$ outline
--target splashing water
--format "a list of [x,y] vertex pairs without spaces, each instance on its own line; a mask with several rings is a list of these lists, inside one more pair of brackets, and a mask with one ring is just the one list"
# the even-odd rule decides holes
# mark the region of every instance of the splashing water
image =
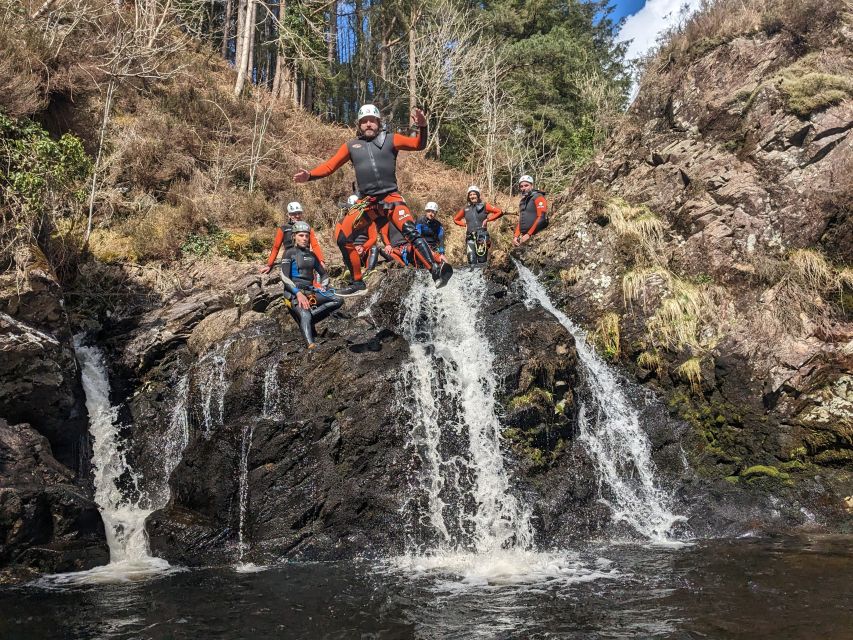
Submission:
[[249,423],[243,427],[242,433],[239,478],[239,515],[238,538],[238,560],[242,563],[243,557],[249,546],[246,540],[245,530],[248,505],[249,492],[248,481],[248,463],[254,429],[253,424]]
[[423,468],[419,491],[426,500],[428,521],[437,536],[438,551],[465,550],[481,554],[509,548],[529,548],[533,542],[529,516],[511,492],[501,453],[500,424],[496,415],[494,398],[496,383],[492,366],[494,355],[479,329],[476,320],[463,310],[478,308],[486,288],[481,271],[460,272],[446,287],[438,289],[424,279],[416,281],[403,305],[407,310],[403,328],[411,346],[411,359],[405,373],[408,386],[404,394],[412,405],[412,444],[421,456]]
[[104,524],[110,555],[110,564],[86,571],[45,576],[39,582],[48,585],[77,584],[132,581],[167,571],[170,567],[168,562],[150,555],[144,524],[152,509],[142,508],[139,503],[128,500],[121,491],[119,484],[121,477],[133,477],[121,448],[115,408],[110,405],[109,398],[110,387],[101,352],[95,347],[82,346],[82,336],[76,336],[75,341],[75,352],[82,371],[82,380],[90,422],[89,429],[93,439],[93,457],[95,496]]
[[615,374],[588,344],[585,332],[553,305],[544,288],[531,271],[516,261],[516,265],[528,299],[537,302],[554,316],[575,338],[577,352],[584,369],[592,398],[592,410],[582,404],[579,412],[580,434],[579,439],[593,457],[599,477],[599,483],[610,495],[604,500],[611,510],[614,520],[625,522],[642,535],[656,542],[669,542],[673,524],[684,521],[685,517],[673,514],[672,499],[656,482],[649,440],[640,425],[638,411],[632,406]]

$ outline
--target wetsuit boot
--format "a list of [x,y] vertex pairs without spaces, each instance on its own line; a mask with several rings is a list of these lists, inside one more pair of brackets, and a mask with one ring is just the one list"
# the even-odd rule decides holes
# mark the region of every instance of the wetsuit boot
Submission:
[[426,240],[418,233],[414,224],[407,221],[403,226],[402,231],[420,257],[424,264],[429,265],[429,269],[433,279],[437,287],[442,287],[447,284],[453,272],[452,268],[446,261],[436,262],[433,256],[433,253]]

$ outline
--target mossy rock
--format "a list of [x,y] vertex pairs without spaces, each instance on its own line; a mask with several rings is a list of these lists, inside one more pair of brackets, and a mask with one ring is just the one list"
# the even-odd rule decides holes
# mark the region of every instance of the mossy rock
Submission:
[[741,471],[740,476],[747,479],[765,477],[783,480],[786,480],[790,478],[789,474],[780,470],[778,468],[766,465],[754,465]]
[[527,393],[513,398],[507,403],[507,409],[511,411],[533,407],[541,408],[546,406],[550,407],[554,407],[553,397],[552,393],[538,387],[532,387]]

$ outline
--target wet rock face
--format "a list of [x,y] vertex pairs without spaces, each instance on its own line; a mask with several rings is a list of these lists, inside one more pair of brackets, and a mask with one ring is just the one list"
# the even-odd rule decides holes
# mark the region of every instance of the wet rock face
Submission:
[[76,473],[87,475],[89,468],[89,452],[86,417],[78,370],[74,355],[70,326],[59,285],[44,261],[34,252],[19,256],[21,272],[10,271],[0,275],[0,416],[11,423],[26,422],[47,438],[58,460]]
[[[280,284],[277,278],[238,277],[236,264],[231,275],[191,292],[176,305],[198,309],[195,300],[220,300],[225,308],[208,307],[183,325],[175,324],[176,310],[169,304],[142,316],[139,325],[124,332],[104,333],[116,376],[125,376],[126,423],[133,425],[131,463],[147,480],[142,490],[152,496],[161,490],[168,438],[182,409],[179,389],[186,386],[186,448],[168,483],[170,501],[148,519],[152,553],[182,564],[234,562],[240,555],[242,485],[242,534],[246,560],[267,561],[287,556],[316,560],[402,552],[406,525],[402,509],[412,474],[404,398],[398,397],[402,370],[409,357],[409,345],[399,333],[401,305],[414,273],[393,270],[375,278],[367,295],[348,302],[341,314],[321,322],[319,348],[307,352],[293,321],[279,303]],[[484,337],[494,347],[502,401],[507,411],[507,456],[520,490],[529,493],[532,501],[558,500],[564,513],[582,502],[590,506],[589,522],[600,517],[592,476],[578,472],[580,453],[574,449],[576,361],[572,337],[541,308],[526,309],[512,282],[511,268],[491,269],[485,306],[477,311],[483,319]],[[548,485],[570,466],[575,467],[576,491],[555,491]],[[555,514],[541,525],[549,540],[567,523]],[[140,345],[157,359],[140,357]]]
[[109,554],[105,540],[103,524],[96,505],[74,485],[74,473],[55,459],[46,438],[26,424],[10,425],[0,418],[0,568],[0,582],[27,577],[33,570],[41,572],[61,572],[87,569],[108,562]]
[[[832,527],[846,518],[843,499],[853,491],[853,456],[846,416],[851,394],[845,376],[853,366],[850,286],[838,283],[822,291],[815,283],[804,286],[802,295],[786,295],[796,267],[792,256],[822,254],[838,275],[851,260],[850,169],[853,165],[853,100],[816,101],[808,113],[796,109],[782,79],[807,72],[832,74],[853,64],[846,32],[837,25],[819,25],[827,32],[819,50],[803,55],[787,33],[757,33],[692,51],[651,71],[625,121],[602,152],[555,201],[557,210],[548,229],[519,252],[526,264],[539,270],[557,304],[592,331],[607,314],[617,315],[622,348],[617,360],[642,382],[664,396],[673,415],[690,423],[688,458],[705,478],[729,480],[717,497],[762,488],[800,500],[789,484],[803,487],[802,507]],[[666,315],[665,302],[699,293],[706,298],[690,311]],[[620,227],[620,210],[646,224],[660,224],[659,230],[641,234]],[[687,341],[668,340],[666,330],[683,330],[686,317],[700,320]],[[776,469],[776,476],[747,473],[755,465]],[[691,381],[680,367],[690,361],[698,375]]]

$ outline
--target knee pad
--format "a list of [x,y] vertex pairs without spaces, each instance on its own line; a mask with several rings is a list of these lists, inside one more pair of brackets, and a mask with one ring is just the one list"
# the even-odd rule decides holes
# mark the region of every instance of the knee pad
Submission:
[[416,224],[410,220],[403,223],[401,231],[406,239],[410,242],[414,242],[415,239],[421,237],[417,230]]

